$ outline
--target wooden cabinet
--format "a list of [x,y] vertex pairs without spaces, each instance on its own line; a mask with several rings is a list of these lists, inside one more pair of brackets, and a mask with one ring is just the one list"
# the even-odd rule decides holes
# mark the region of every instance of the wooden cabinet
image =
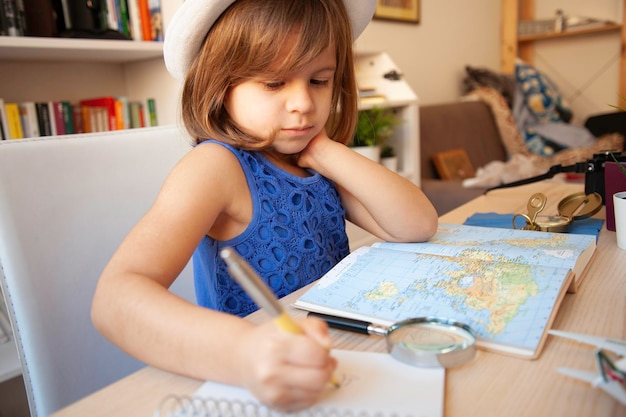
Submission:
[[[529,64],[533,63],[534,56],[533,51],[534,43],[544,40],[575,37],[579,37],[597,33],[617,31],[621,31],[621,45],[619,91],[620,97],[626,97],[626,25],[610,23],[594,27],[573,29],[560,32],[549,32],[531,35],[519,36],[518,31],[520,21],[529,21],[534,20],[535,0],[502,0],[502,31],[501,54],[501,72],[506,73],[513,73],[515,66],[515,59],[519,57]],[[622,0],[622,22],[626,22],[626,0]]]

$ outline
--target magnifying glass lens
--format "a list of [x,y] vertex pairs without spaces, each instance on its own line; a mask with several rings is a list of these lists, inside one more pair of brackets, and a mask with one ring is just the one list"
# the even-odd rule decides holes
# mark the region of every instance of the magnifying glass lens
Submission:
[[396,323],[390,329],[387,336],[387,344],[389,352],[400,361],[413,365],[425,367],[452,367],[461,365],[471,359],[475,352],[475,337],[467,326],[447,320],[427,318],[428,319],[411,319]]
[[463,335],[459,335],[455,328],[449,327],[444,328],[440,325],[436,325],[422,323],[405,326],[399,329],[391,335],[391,342],[395,344],[402,344],[406,349],[421,351],[430,351],[445,352],[456,349],[467,344],[467,337]]

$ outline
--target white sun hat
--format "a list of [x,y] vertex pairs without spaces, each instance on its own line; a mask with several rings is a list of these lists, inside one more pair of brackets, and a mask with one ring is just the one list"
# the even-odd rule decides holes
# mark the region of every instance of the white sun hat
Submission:
[[[209,30],[222,13],[236,0],[185,0],[173,16],[167,28],[164,44],[164,58],[167,70],[175,79],[183,80],[192,62],[199,52],[203,41]],[[377,0],[343,0],[351,23],[354,40],[360,35],[372,18],[376,6]]]

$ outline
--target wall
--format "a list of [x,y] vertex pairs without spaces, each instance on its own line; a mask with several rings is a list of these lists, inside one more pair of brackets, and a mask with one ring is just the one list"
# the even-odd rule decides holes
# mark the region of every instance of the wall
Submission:
[[[608,104],[618,104],[619,66],[619,59],[621,51],[620,31],[559,40],[543,41],[535,44],[534,65],[548,75],[558,86],[574,113],[576,123],[581,123],[588,115],[612,111]],[[620,22],[623,15],[623,0],[596,0],[592,2],[587,0],[535,0],[535,19],[548,19],[553,17],[556,9],[562,9],[566,15],[590,17]]]
[[[386,50],[405,75],[408,82],[419,96],[422,105],[459,99],[465,65],[486,67],[497,71],[500,67],[501,11],[501,0],[421,0],[421,22],[417,25],[375,20],[367,28],[357,43],[357,49]],[[619,79],[620,32],[615,32],[584,37],[545,41],[535,44],[535,65],[552,79],[560,89],[574,111],[575,122],[580,123],[590,114],[612,111],[607,104],[616,104]],[[621,22],[623,0],[535,0],[535,18],[540,19],[552,18],[556,9],[563,9],[566,14],[591,17]]]
[[[500,67],[501,11],[501,0],[421,0],[421,23],[415,24],[378,20],[373,20],[355,44],[358,51],[384,51],[388,53],[419,97],[421,104],[431,104],[457,100],[461,96],[465,65],[489,68],[498,71]],[[620,34],[616,32],[582,38],[548,41],[537,44],[536,66],[549,75],[572,103],[572,107],[578,120],[590,114],[610,111],[608,103],[615,104],[618,87],[619,66],[616,58],[620,52]],[[550,18],[558,7],[564,9],[567,13],[620,21],[622,0],[535,0],[537,18]],[[178,84],[168,76],[161,63],[145,63],[128,66],[127,71],[141,71],[148,75],[145,81],[160,86],[156,96],[161,124],[177,122]],[[181,0],[166,0],[164,6],[165,19],[168,20]],[[130,96],[138,86],[129,86]],[[586,87],[582,93],[577,92],[582,87]],[[145,71],[148,64],[152,71]]]
[[495,70],[499,70],[500,62],[500,24],[501,0],[421,0],[421,21],[417,25],[393,21],[373,20],[357,41],[357,50],[379,50],[387,52],[403,72],[407,80],[419,97],[421,105],[457,100],[461,93],[461,85],[466,65],[486,67]]

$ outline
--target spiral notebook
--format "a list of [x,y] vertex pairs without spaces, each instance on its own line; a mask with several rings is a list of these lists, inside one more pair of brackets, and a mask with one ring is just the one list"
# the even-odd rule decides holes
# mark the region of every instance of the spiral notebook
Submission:
[[246,389],[212,382],[205,382],[192,397],[170,396],[159,405],[154,417],[273,417],[277,416],[320,417],[330,416],[335,417],[443,417],[445,370],[441,368],[418,368],[399,362],[386,353],[364,352],[344,350],[334,350],[332,355],[338,359],[338,367],[336,373],[340,383],[340,388],[329,388],[316,406],[300,412],[286,415],[270,410],[258,402]]

